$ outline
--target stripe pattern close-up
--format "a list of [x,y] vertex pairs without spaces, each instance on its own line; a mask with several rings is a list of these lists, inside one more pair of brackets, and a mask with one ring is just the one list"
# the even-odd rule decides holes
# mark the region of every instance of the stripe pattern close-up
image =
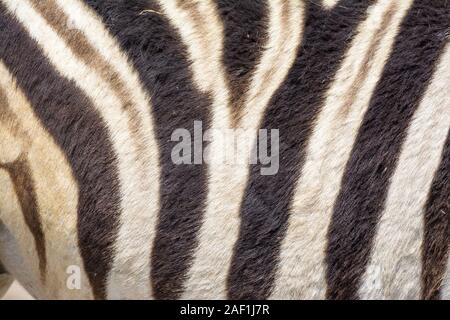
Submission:
[[[0,280],[0,293],[4,293],[14,278],[35,298],[44,299],[450,299],[450,49],[450,2],[437,0],[73,0],[0,0]],[[246,135],[246,148],[237,141]],[[189,141],[182,149],[180,137]],[[268,163],[277,169],[268,173]],[[261,138],[267,132],[269,142]]]

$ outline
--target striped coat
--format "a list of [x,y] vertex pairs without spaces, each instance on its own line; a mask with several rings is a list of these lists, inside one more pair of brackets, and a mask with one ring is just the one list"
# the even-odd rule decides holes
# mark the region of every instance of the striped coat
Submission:
[[[0,0],[0,292],[14,276],[37,298],[108,299],[232,298],[237,299],[450,299],[449,245],[450,241],[450,2],[445,0],[191,0]],[[176,164],[173,160],[173,131],[181,127],[194,136],[197,122],[205,129],[248,129],[256,143],[258,129],[279,130],[278,162],[277,174],[262,175],[262,163],[247,164],[249,152],[242,153],[240,164],[216,162],[224,142],[231,143],[231,136],[213,134],[200,150],[210,149],[205,162]]]

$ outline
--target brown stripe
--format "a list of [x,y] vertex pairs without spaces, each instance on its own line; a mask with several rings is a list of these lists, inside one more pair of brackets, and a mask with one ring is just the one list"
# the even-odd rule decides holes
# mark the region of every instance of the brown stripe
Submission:
[[[5,169],[11,177],[17,197],[18,197],[24,219],[26,224],[33,236],[36,250],[38,256],[40,273],[42,282],[46,281],[46,272],[47,264],[45,238],[39,212],[33,179],[26,155],[27,150],[24,150],[18,159],[12,163],[0,164],[0,168]],[[21,128],[20,123],[16,116],[10,109],[8,100],[4,90],[0,87],[0,122],[6,125],[8,130],[16,137],[28,147],[31,145],[31,140],[25,131]]]
[[396,2],[392,2],[386,12],[383,16],[382,21],[378,30],[375,35],[372,39],[369,47],[356,77],[352,84],[350,89],[347,93],[339,115],[344,118],[346,118],[349,112],[357,97],[357,93],[359,92],[363,85],[366,81],[367,77],[370,76],[369,72],[370,68],[369,63],[373,60],[377,50],[378,50],[381,42],[391,24],[393,18],[398,6]]
[[73,83],[56,72],[34,40],[27,33],[17,20],[8,13],[4,5],[0,3],[0,57],[17,81],[18,85],[25,94],[38,118],[65,154],[71,166],[75,178],[79,186],[78,205],[78,242],[86,271],[95,297],[101,299],[106,297],[106,284],[107,276],[112,264],[113,244],[117,236],[120,207],[119,181],[117,173],[117,161],[107,134],[106,126],[89,99]]
[[0,275],[7,273],[8,273],[6,269],[1,262],[0,260]]
[[22,154],[17,160],[12,163],[4,164],[0,164],[0,168],[5,169],[8,173],[14,186],[14,189],[19,201],[24,219],[27,226],[33,236],[35,244],[35,247],[39,261],[39,266],[41,279],[45,284],[46,276],[47,260],[46,253],[45,236],[43,230],[39,212],[33,179],[31,173],[31,169],[25,154]]
[[340,191],[335,203],[333,215],[328,234],[327,263],[327,299],[358,299],[358,289],[369,259],[380,216],[386,200],[390,179],[395,169],[403,141],[412,116],[417,108],[431,78],[438,59],[444,48],[446,33],[450,24],[450,7],[443,2],[423,0],[416,0],[406,17],[401,27],[389,60],[374,93],[356,140],[344,174]]
[[422,299],[439,299],[444,278],[447,266],[450,246],[450,133],[448,134],[440,166],[435,175],[425,208],[424,224],[425,228],[424,240],[422,250]]
[[194,138],[194,120],[202,121],[204,131],[210,127],[210,112],[211,100],[197,90],[193,82],[193,76],[190,70],[189,54],[178,34],[167,18],[159,13],[161,11],[156,1],[143,1],[139,2],[107,0],[103,1],[85,0],[102,17],[111,32],[118,39],[140,76],[142,82],[151,95],[156,129],[160,150],[161,179],[160,184],[160,202],[161,206],[151,260],[151,274],[154,297],[158,299],[174,299],[179,297],[183,291],[188,269],[193,260],[194,251],[198,243],[198,234],[205,208],[207,192],[207,165],[175,165],[171,158],[172,149],[178,142],[171,141],[171,135],[176,128],[185,128]]
[[303,43],[297,55],[295,62],[286,79],[270,102],[261,127],[265,129],[278,129],[280,136],[280,169],[277,175],[263,177],[260,173],[261,165],[251,166],[249,179],[241,210],[241,224],[239,238],[236,245],[228,278],[228,296],[233,299],[266,299],[271,292],[279,259],[279,250],[287,228],[289,210],[294,194],[294,189],[305,160],[306,145],[314,126],[315,119],[324,100],[328,88],[351,41],[358,23],[366,16],[367,9],[372,1],[357,2],[353,1],[343,1],[341,5],[330,11],[308,2]]
[[268,39],[268,4],[266,0],[241,1],[242,0],[217,0],[218,12],[224,25],[224,32],[225,40],[224,44],[223,61],[226,69],[228,81],[230,87],[231,103],[233,110],[233,121],[236,126],[241,117],[242,110],[253,74],[261,58],[264,51],[263,47],[266,43]]
[[[125,84],[118,73],[113,70],[111,66],[90,43],[84,34],[79,30],[74,28],[70,28],[70,22],[67,16],[60,7],[56,4],[55,0],[30,0],[33,5],[41,14],[51,27],[55,29],[59,35],[63,38],[74,54],[92,69],[99,73],[103,81],[109,84],[116,93],[122,105],[122,108],[129,114],[128,121],[128,125],[132,136],[137,146],[138,153],[146,148],[145,144],[145,140],[140,129],[142,128],[143,124],[134,104],[131,100],[130,96]],[[137,161],[142,173],[146,171],[145,165],[141,161]]]

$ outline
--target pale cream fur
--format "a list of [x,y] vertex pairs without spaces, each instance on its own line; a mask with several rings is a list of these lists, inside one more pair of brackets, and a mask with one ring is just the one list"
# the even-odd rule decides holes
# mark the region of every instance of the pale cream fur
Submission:
[[[244,157],[230,162],[222,161],[225,157],[223,146],[233,145],[232,136],[225,134],[224,129],[233,128],[228,88],[225,79],[224,67],[221,58],[223,50],[223,27],[218,17],[217,10],[211,1],[198,1],[195,8],[190,10],[177,7],[174,1],[160,1],[172,23],[176,26],[189,50],[194,77],[199,88],[206,92],[212,93],[214,98],[212,128],[220,130],[214,130],[210,138],[211,144],[207,160],[210,165],[208,185],[208,197],[207,206],[200,232],[199,243],[186,285],[183,298],[205,299],[212,297],[220,299],[226,298],[226,282],[233,251],[238,235],[240,223],[239,212],[248,174],[248,165],[249,153],[242,153],[238,155]],[[256,132],[267,104],[275,91],[283,81],[294,60],[302,33],[301,21],[303,13],[303,5],[297,1],[270,1],[270,11],[269,42],[252,80],[251,88],[243,108],[243,116],[236,127],[253,132],[256,140]],[[285,22],[281,19],[282,6],[288,6],[289,19]],[[191,18],[193,13],[208,23],[200,26]],[[277,62],[278,68],[270,72],[271,68]],[[264,91],[259,90],[264,84],[269,84]],[[293,40],[292,35],[298,35]]]
[[140,173],[143,178],[136,181],[141,187],[139,206],[142,210],[137,212],[133,210],[124,210],[121,216],[121,225],[118,238],[116,242],[116,251],[113,268],[110,274],[108,285],[108,298],[115,299],[126,297],[132,299],[142,299],[151,297],[150,274],[150,262],[151,250],[155,232],[155,228],[159,206],[159,183],[153,183],[159,180],[160,173],[159,158],[159,152],[154,130],[153,118],[151,114],[152,107],[150,103],[150,99],[145,92],[136,73],[128,62],[126,56],[98,18],[93,12],[79,1],[73,0],[57,0],[58,5],[66,14],[74,27],[81,31],[87,38],[90,43],[120,76],[139,114],[141,126],[140,130],[144,137],[143,145],[147,147],[139,152],[137,161],[143,162],[145,171]]
[[397,167],[390,183],[387,200],[379,224],[370,262],[368,266],[364,280],[359,292],[362,299],[421,299],[421,277],[422,255],[421,245],[423,241],[424,227],[424,208],[434,176],[442,158],[442,153],[450,127],[450,97],[447,91],[443,90],[442,83],[450,83],[450,43],[441,57],[432,80],[409,127],[406,140],[403,145]]
[[340,0],[322,0],[322,3],[324,7],[328,9],[332,9],[337,5]]
[[[271,298],[276,299],[284,298],[297,299],[307,298],[312,299],[325,299],[326,284],[325,277],[325,263],[328,227],[331,219],[334,202],[338,194],[343,173],[364,115],[369,105],[370,99],[391,50],[398,28],[412,1],[402,1],[394,15],[380,41],[372,60],[366,65],[364,61],[370,47],[380,30],[382,18],[392,6],[392,0],[380,0],[369,9],[367,18],[361,25],[327,94],[327,98],[318,117],[313,133],[308,143],[306,160],[299,180],[296,186],[293,203],[291,207],[288,230],[282,244],[279,268],[276,279],[276,285]],[[359,82],[355,83],[362,68],[369,68],[361,87],[349,103],[347,96]]]
[[[85,290],[69,290],[66,285],[67,277],[67,268],[72,265],[82,266],[80,255],[78,251],[76,234],[78,190],[69,165],[62,152],[56,145],[52,138],[43,128],[23,94],[18,88],[16,83],[4,65],[0,62],[0,87],[4,92],[8,101],[8,111],[14,115],[14,120],[0,126],[3,140],[2,153],[6,154],[11,151],[16,154],[16,147],[21,146],[20,154],[25,156],[29,164],[35,190],[39,212],[45,236],[45,243],[47,250],[47,275],[45,284],[40,283],[38,261],[35,251],[34,239],[25,224],[23,216],[9,176],[3,169],[0,197],[0,220],[4,223],[4,227],[14,235],[21,251],[16,253],[0,251],[0,259],[18,280],[34,289],[30,289],[40,296],[50,298],[75,298],[86,299],[91,298],[90,289],[87,279],[81,266],[81,280]],[[22,273],[23,265],[14,265],[13,260],[7,258],[13,254],[21,255],[24,262],[30,266],[30,273]],[[21,135],[2,135],[5,129],[10,132],[20,131]],[[11,161],[15,157],[9,157]]]
[[3,297],[10,287],[13,282],[13,277],[10,275],[6,273],[2,273],[4,274],[0,274],[0,299]]
[[450,255],[449,253],[447,265],[447,269],[443,283],[443,286],[441,290],[441,299],[446,300],[450,300]]

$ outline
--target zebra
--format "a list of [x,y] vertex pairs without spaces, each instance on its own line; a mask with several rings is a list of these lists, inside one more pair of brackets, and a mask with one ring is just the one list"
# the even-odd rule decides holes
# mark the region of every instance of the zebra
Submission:
[[[450,134],[450,1],[443,0],[82,0],[0,0],[0,295],[15,278],[36,298],[51,299],[450,299]],[[277,130],[279,143],[268,148],[279,160],[276,174],[262,175],[262,162],[248,164],[250,149],[241,154],[241,163],[220,162],[223,141],[232,143],[230,136],[213,133],[201,148],[211,150],[200,163],[174,163],[172,155],[178,142],[171,139],[176,128],[194,135],[196,121],[205,129],[244,129],[250,133],[254,151],[260,129]]]

